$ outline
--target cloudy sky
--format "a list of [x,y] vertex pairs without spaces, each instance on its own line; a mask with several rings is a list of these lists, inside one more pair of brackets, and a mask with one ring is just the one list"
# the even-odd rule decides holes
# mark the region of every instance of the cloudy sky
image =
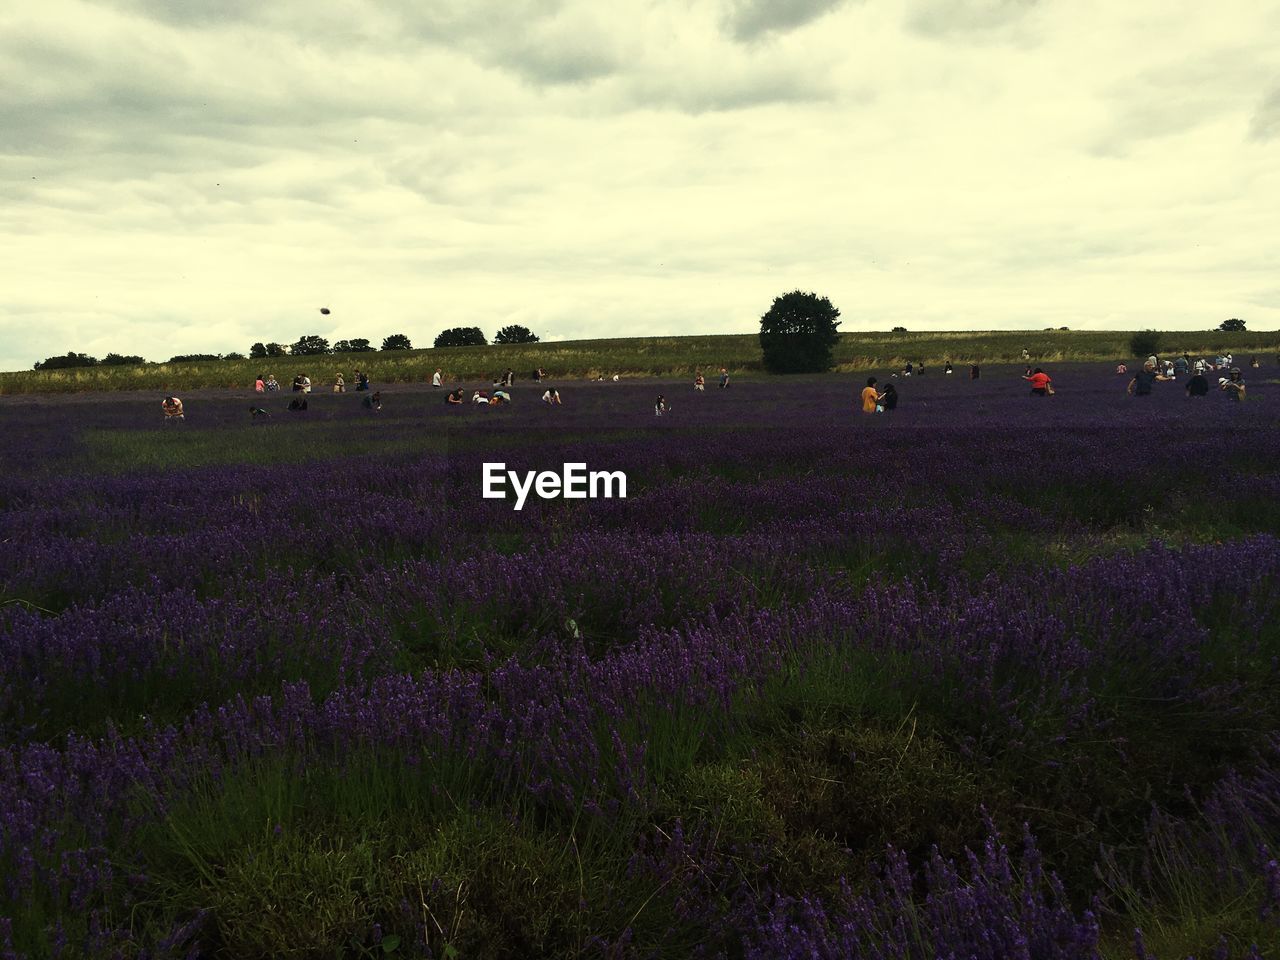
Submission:
[[153,360],[188,352],[246,351],[253,341],[407,335],[424,346],[445,326],[522,323],[551,338],[753,331],[774,296],[797,287],[827,295],[843,311],[843,329],[1208,328],[1233,315],[1257,329],[1280,329],[1280,3],[1068,0],[138,0],[0,0],[0,370],[66,351],[139,353]]

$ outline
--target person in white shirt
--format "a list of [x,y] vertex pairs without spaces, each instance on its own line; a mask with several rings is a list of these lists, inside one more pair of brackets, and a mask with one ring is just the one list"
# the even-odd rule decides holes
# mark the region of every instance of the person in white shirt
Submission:
[[561,405],[562,403],[558,390],[550,388],[544,392],[541,398],[543,402],[552,405]]
[[434,387],[438,387],[442,386],[442,372],[440,369],[436,369],[432,378],[432,384]]

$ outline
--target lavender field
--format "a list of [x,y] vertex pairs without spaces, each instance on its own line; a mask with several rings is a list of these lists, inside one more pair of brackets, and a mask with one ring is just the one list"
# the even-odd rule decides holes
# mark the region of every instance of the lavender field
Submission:
[[[1052,367],[1057,396],[1031,398],[1018,368],[899,380],[900,408],[880,417],[857,412],[862,377],[758,378],[696,395],[687,382],[561,383],[564,407],[539,404],[540,388],[517,382],[509,408],[446,407],[441,390],[392,386],[375,414],[355,396],[314,395],[306,414],[227,390],[185,393],[187,422],[164,425],[157,393],[3,398],[0,419],[8,453],[0,499],[0,957],[871,958],[1280,958],[1280,387],[1276,368],[1250,371],[1248,402],[1187,398],[1180,383],[1131,399],[1108,365]],[[628,474],[626,500],[482,501],[480,465],[490,460],[522,472],[575,462]],[[273,416],[250,422],[251,401]],[[652,415],[660,391],[673,409]]]

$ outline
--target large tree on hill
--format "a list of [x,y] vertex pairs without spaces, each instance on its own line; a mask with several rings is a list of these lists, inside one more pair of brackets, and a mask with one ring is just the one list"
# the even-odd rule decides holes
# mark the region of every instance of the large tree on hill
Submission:
[[147,363],[143,357],[135,355],[122,355],[113,352],[108,354],[100,361],[101,365],[116,366],[124,366],[126,365],[137,366]]
[[833,365],[832,350],[838,339],[839,311],[827,298],[796,290],[776,298],[768,312],[761,317],[760,341],[765,368],[774,373],[826,372]]
[[1222,322],[1218,329],[1223,332],[1244,332],[1246,329],[1245,321],[1239,318],[1231,318]]
[[498,344],[521,344],[538,342],[540,338],[528,328],[521,325],[514,324],[502,327],[496,334],[493,343]]
[[401,350],[408,350],[412,348],[410,339],[407,335],[401,334],[394,334],[386,337],[382,343],[381,348],[384,351]]
[[1157,355],[1159,350],[1162,339],[1160,332],[1152,330],[1146,330],[1135,333],[1130,339],[1129,346],[1132,357],[1141,358]]
[[331,352],[328,340],[317,335],[304,335],[290,347],[290,354],[294,356],[309,355],[325,355]]
[[434,347],[476,346],[486,345],[487,341],[482,331],[477,327],[457,327],[444,330],[435,338]]

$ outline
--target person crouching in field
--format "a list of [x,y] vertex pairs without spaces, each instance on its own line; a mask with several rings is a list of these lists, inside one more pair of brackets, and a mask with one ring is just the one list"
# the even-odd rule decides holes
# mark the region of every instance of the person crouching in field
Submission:
[[336,376],[333,388],[333,393],[345,393],[345,380],[342,374],[338,373]]
[[705,378],[700,370],[698,371],[694,381],[694,389],[698,392],[705,392]]
[[1188,398],[1195,398],[1207,396],[1209,388],[1208,380],[1203,372],[1196,372],[1189,380],[1186,387],[1186,393]]
[[1052,379],[1037,366],[1032,374],[1023,377],[1031,384],[1031,394],[1034,396],[1044,396],[1053,394]]
[[167,396],[162,402],[162,408],[164,415],[165,422],[183,422],[185,419],[183,403],[179,398],[172,396]]
[[253,420],[268,418],[271,415],[264,409],[250,404],[249,410]]
[[364,408],[377,412],[382,409],[382,404],[380,391],[376,391],[362,399],[362,404]]
[[300,412],[308,410],[308,399],[295,397],[288,405],[288,410],[292,412]]
[[896,388],[893,383],[888,383],[885,387],[881,395],[881,399],[880,408],[881,412],[890,412],[896,409],[898,401],[898,394]]
[[544,393],[541,398],[543,402],[549,405],[562,405],[561,398],[557,390],[553,388],[548,388]]
[[465,403],[465,395],[462,388],[457,388],[446,395],[446,403],[450,405],[461,405]]
[[876,388],[877,378],[870,377],[866,380],[866,385],[861,392],[861,409],[863,413],[872,413],[880,412],[879,407],[883,397]]

